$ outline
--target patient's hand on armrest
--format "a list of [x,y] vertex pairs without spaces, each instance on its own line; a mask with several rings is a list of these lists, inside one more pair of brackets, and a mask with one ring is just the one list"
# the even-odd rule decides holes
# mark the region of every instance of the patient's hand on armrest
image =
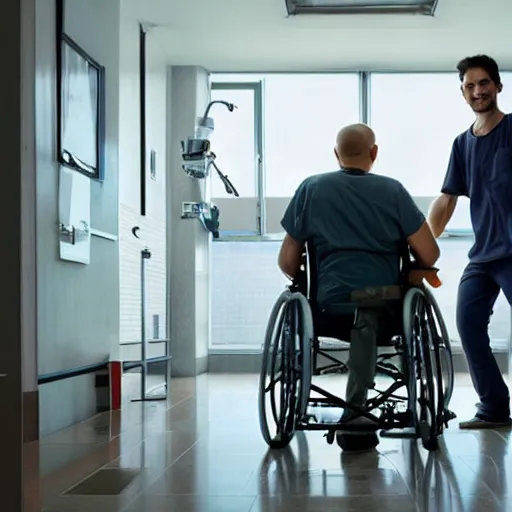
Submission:
[[409,283],[415,286],[418,286],[422,284],[423,280],[427,281],[428,284],[434,288],[439,288],[442,284],[442,282],[438,276],[439,269],[435,267],[422,267],[418,262],[413,261],[411,267],[408,278]]

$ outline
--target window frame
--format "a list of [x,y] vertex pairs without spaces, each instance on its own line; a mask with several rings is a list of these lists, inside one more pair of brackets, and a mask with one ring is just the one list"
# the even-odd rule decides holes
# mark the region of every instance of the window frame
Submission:
[[220,233],[223,239],[236,239],[240,237],[244,239],[251,238],[262,235],[265,221],[265,212],[263,196],[264,192],[263,153],[263,105],[262,80],[247,82],[211,82],[211,90],[231,91],[253,91],[254,107],[254,145],[255,157],[254,168],[256,211],[256,231],[247,230],[248,235],[222,235],[222,229]]

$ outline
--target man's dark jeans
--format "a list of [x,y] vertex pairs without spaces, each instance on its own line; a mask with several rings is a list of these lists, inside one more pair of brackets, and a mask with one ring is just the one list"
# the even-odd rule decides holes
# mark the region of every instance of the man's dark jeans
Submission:
[[478,416],[484,419],[500,421],[506,421],[510,415],[510,397],[509,392],[490,347],[488,328],[493,307],[501,289],[504,293],[508,301],[512,306],[512,257],[487,263],[470,263],[464,271],[459,287],[457,305],[457,326],[475,389],[479,395]]

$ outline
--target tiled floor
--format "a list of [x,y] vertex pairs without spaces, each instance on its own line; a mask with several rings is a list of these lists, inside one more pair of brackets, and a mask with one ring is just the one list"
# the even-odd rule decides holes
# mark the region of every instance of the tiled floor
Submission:
[[[259,431],[257,409],[257,377],[252,375],[206,375],[198,378],[172,380],[169,403],[128,403],[121,414],[105,414],[40,441],[40,481],[35,474],[38,445],[29,446],[27,457],[27,495],[41,494],[45,512],[275,512],[385,511],[406,512],[482,511],[491,512],[512,510],[512,457],[509,453],[509,431],[461,432],[455,420],[444,436],[441,450],[430,455],[414,440],[382,439],[377,452],[360,455],[342,455],[336,445],[328,446],[320,433],[298,434],[288,451],[268,453]],[[457,387],[452,407],[461,419],[472,414],[476,398],[467,378],[457,376]]]

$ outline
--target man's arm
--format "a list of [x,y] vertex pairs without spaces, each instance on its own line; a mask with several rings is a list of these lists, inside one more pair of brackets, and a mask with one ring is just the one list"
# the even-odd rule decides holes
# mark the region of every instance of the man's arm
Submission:
[[293,279],[299,271],[304,247],[304,243],[296,240],[288,234],[286,234],[281,247],[278,258],[278,265],[281,270],[289,279]]
[[423,213],[419,209],[408,191],[400,184],[397,191],[398,195],[398,207],[403,238],[407,240],[407,242],[416,261],[425,267],[432,267],[436,262],[440,255],[440,250]]
[[444,231],[452,217],[457,204],[458,196],[469,196],[464,169],[465,163],[460,145],[459,139],[456,139],[453,144],[447,171],[441,191],[443,193],[431,204],[428,215],[428,222],[435,237],[438,238]]
[[447,193],[443,193],[431,204],[428,215],[428,222],[435,238],[438,238],[444,231],[447,225],[451,219],[457,204],[458,197]]

